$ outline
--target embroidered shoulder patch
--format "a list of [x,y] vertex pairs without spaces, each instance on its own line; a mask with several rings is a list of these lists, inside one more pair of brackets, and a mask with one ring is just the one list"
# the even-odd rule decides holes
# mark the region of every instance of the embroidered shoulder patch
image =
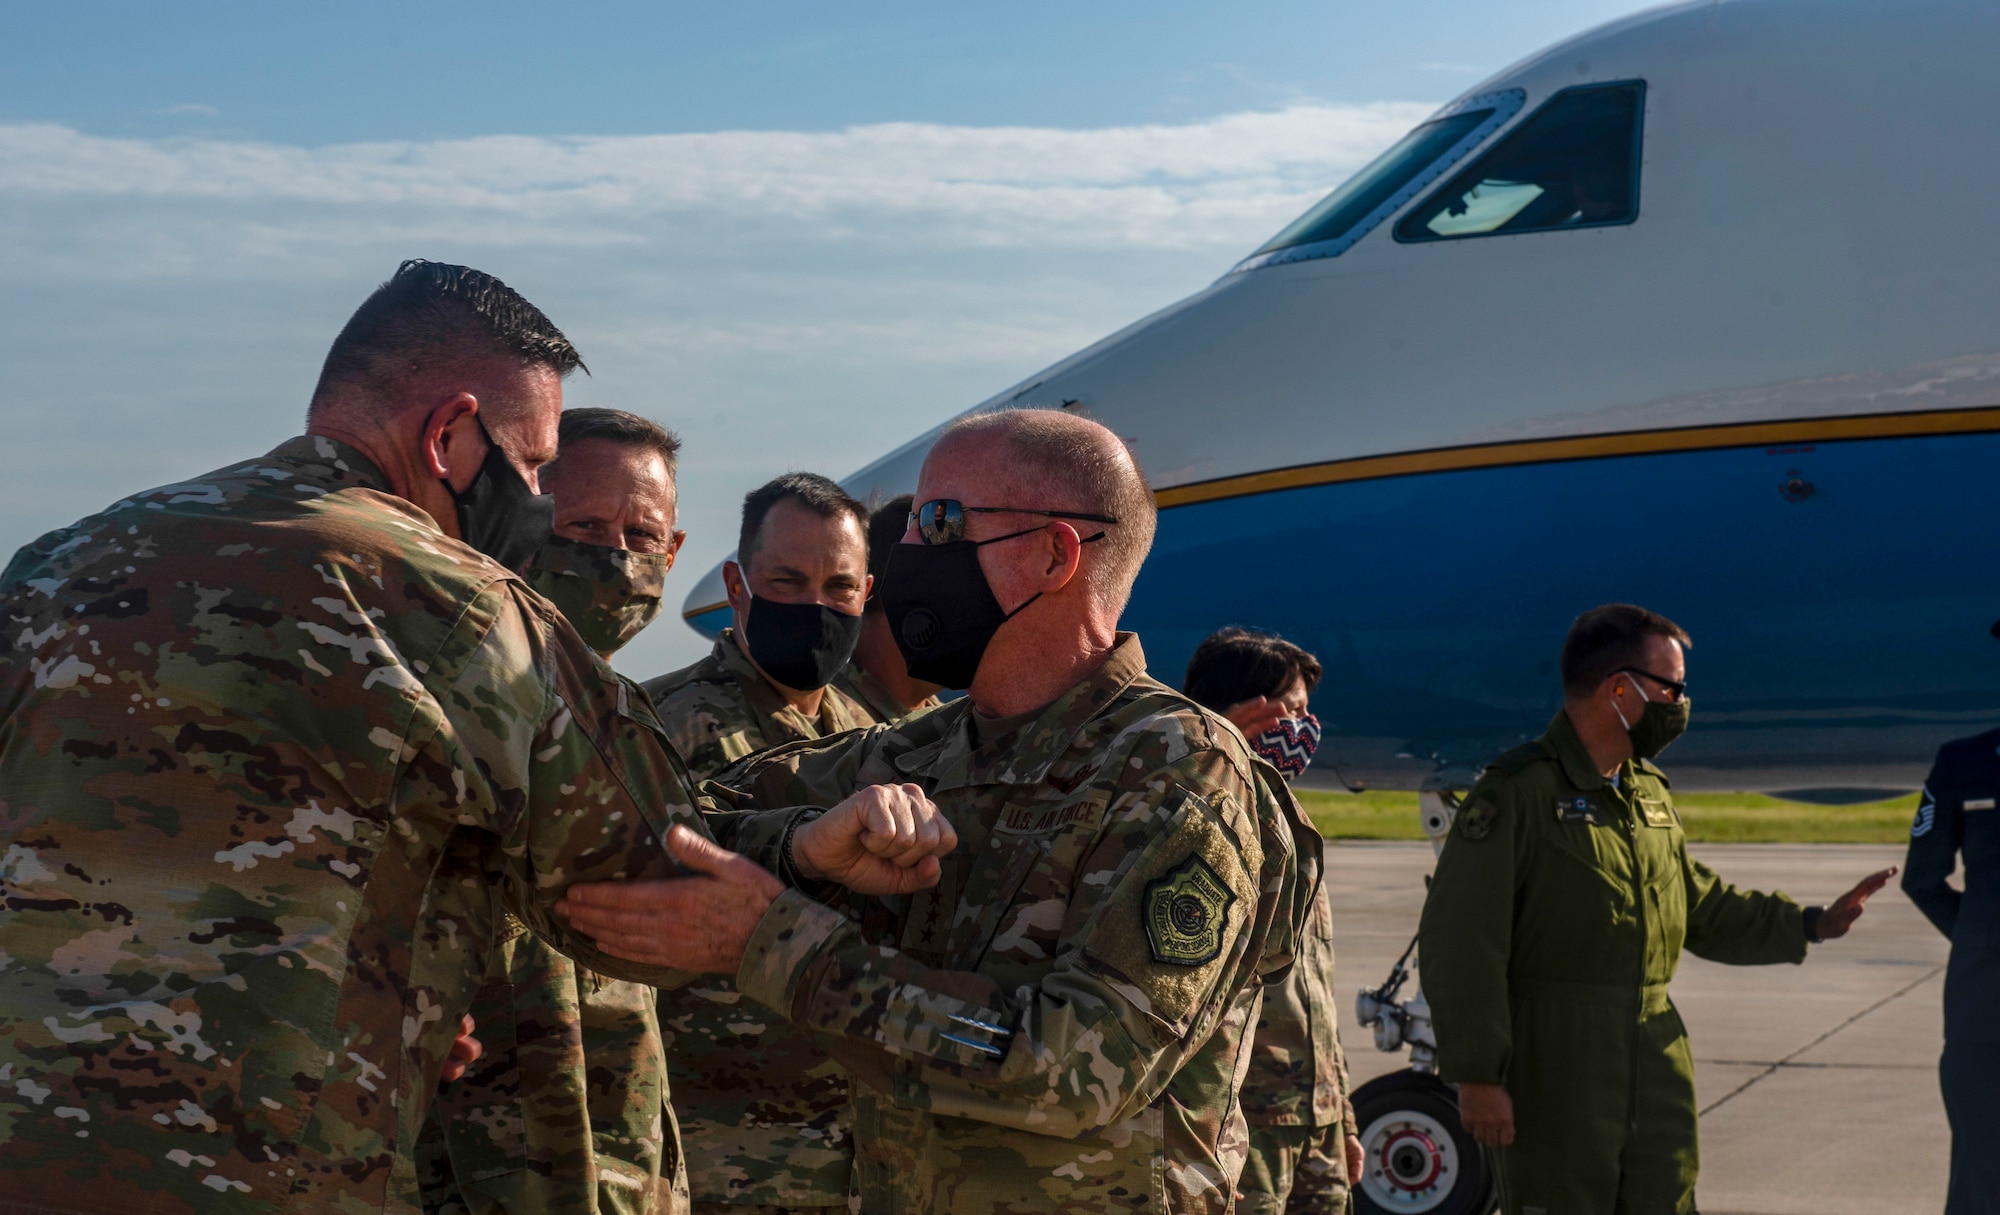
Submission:
[[1144,907],[1145,925],[1153,959],[1162,964],[1198,966],[1214,959],[1220,952],[1228,912],[1236,897],[1204,859],[1191,854],[1180,866],[1147,886]]
[[1934,825],[1936,807],[1934,798],[1926,786],[1923,790],[1910,833],[1913,838],[1920,837],[1928,833]]
[[1490,835],[1498,815],[1498,811],[1494,804],[1482,797],[1474,800],[1461,809],[1456,817],[1457,830],[1462,837],[1471,842],[1483,841]]

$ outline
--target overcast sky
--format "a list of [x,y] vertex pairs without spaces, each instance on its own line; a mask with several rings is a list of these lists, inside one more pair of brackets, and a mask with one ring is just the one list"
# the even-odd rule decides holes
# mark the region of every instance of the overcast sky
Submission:
[[0,549],[10,549],[129,492],[260,453],[295,432],[326,344],[354,306],[406,256],[465,262],[500,275],[538,304],[577,342],[594,373],[570,385],[569,404],[613,405],[656,417],[684,436],[683,521],[691,537],[668,591],[671,610],[618,664],[642,678],[694,659],[705,646],[676,619],[693,581],[731,547],[741,493],[778,472],[800,467],[839,476],[1006,385],[1210,281],[1442,101],[1539,46],[1640,6],[1611,0],[1446,0],[1424,7],[1338,3],[688,4],[409,4],[93,3],[9,7],[0,18],[0,354]]

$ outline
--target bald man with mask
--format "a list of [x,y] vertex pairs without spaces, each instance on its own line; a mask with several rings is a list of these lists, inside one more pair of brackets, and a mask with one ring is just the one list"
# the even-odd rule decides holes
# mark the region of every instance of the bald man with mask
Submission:
[[[907,781],[929,794],[964,839],[933,896],[866,901],[857,920],[796,893],[783,894],[755,935],[736,980],[742,994],[812,1030],[855,1076],[855,1199],[861,1212],[1227,1211],[1247,1132],[1236,1098],[1238,1063],[1256,1019],[1262,978],[1286,969],[1318,875],[1318,857],[1297,852],[1293,832],[1311,838],[1283,782],[1225,721],[1148,676],[1138,638],[1115,627],[1155,527],[1152,497],[1125,447],[1103,426],[1050,410],[977,415],[946,430],[923,463],[911,526],[888,560],[880,597],[912,677],[968,691],[962,700],[833,741],[795,743],[731,768],[709,786],[749,810],[801,794]],[[645,958],[656,913],[638,892],[601,885],[571,891],[572,921],[613,953]]]

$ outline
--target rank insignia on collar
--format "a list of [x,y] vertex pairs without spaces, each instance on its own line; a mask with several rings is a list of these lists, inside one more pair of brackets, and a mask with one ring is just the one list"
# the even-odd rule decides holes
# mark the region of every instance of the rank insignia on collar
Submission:
[[1147,886],[1144,903],[1145,925],[1153,959],[1161,964],[1199,966],[1219,956],[1227,915],[1236,898],[1206,861],[1197,855],[1190,855],[1179,867]]

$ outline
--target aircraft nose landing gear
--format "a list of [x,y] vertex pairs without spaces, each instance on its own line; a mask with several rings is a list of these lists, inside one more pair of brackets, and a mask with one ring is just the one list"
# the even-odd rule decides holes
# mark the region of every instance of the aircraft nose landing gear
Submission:
[[1480,1148],[1459,1123],[1454,1091],[1433,1076],[1411,1070],[1385,1075],[1359,1088],[1353,1096],[1364,1154],[1364,1173],[1354,1189],[1357,1211],[1370,1215],[1480,1215],[1492,1209],[1494,1196],[1490,1167]]

